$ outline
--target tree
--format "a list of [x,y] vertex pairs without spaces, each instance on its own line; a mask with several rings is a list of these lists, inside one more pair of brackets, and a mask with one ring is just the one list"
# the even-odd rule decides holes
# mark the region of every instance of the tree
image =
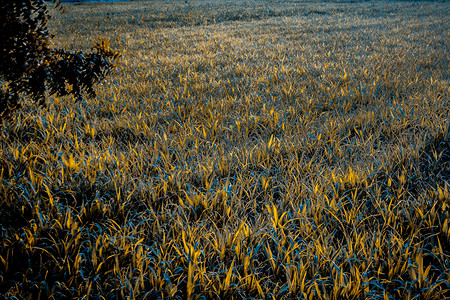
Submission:
[[51,38],[47,24],[50,17],[47,5],[48,1],[55,3],[57,8],[62,8],[60,1],[28,0],[0,0],[0,118],[8,115],[11,111],[20,107],[22,97],[29,97],[41,105],[45,105],[45,93],[54,94],[61,96],[71,94],[80,99],[84,90],[89,96],[95,96],[94,85],[100,81],[113,67],[113,61],[119,57],[118,53],[110,49],[106,40],[96,43],[91,53],[76,52],[72,53],[61,49],[50,49],[49,42]]

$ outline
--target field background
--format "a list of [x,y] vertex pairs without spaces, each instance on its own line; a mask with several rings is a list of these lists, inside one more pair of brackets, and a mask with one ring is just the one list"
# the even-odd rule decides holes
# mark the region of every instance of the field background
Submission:
[[161,299],[247,299],[442,299],[450,296],[450,96],[450,4],[444,2],[342,1],[158,1],[64,4],[65,13],[52,9],[53,46],[74,50],[88,50],[97,39],[107,39],[122,55],[115,72],[98,87],[98,98],[79,100],[50,97],[47,109],[28,104],[9,122],[1,124],[0,155],[0,296],[7,298]]

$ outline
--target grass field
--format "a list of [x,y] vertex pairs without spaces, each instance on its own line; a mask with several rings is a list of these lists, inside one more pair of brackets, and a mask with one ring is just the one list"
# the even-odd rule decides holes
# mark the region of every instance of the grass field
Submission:
[[107,39],[122,55],[115,73],[99,86],[96,99],[49,98],[47,109],[27,104],[10,122],[4,121],[0,128],[0,297],[15,299],[450,299],[450,4],[443,2],[373,1],[229,1],[207,0],[169,1],[157,0],[107,3],[65,4],[66,13],[54,11],[50,26],[55,34],[54,46],[74,50],[88,50],[98,38]]

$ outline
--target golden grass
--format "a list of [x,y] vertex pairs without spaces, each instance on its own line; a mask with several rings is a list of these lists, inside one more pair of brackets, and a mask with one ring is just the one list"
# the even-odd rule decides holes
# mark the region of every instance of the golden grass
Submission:
[[450,23],[449,4],[434,2],[383,2],[217,1],[155,1],[66,5],[66,14],[56,14],[51,24],[56,34],[55,46],[79,50],[88,49],[96,38],[107,38],[123,56],[114,75],[98,87],[98,97],[77,102],[68,98],[51,98],[47,109],[28,106],[1,127],[0,168],[1,225],[0,262],[0,296],[13,298],[170,299],[245,299],[439,299],[450,297],[450,142],[449,69]]

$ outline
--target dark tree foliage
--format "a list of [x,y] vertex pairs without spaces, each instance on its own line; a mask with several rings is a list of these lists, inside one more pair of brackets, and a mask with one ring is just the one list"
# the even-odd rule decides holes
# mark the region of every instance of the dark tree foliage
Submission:
[[72,94],[80,100],[83,90],[90,96],[95,96],[94,84],[100,81],[113,67],[113,61],[118,58],[118,53],[110,49],[108,43],[104,41],[97,43],[93,48],[93,52],[89,53],[77,52],[73,53],[60,49],[53,49],[48,45],[51,38],[47,24],[50,17],[47,6],[48,2],[56,3],[56,8],[61,8],[60,1],[27,0],[0,0],[0,117],[7,115],[13,110],[20,107],[21,97],[28,96],[41,105],[45,105],[45,91],[60,96]]

